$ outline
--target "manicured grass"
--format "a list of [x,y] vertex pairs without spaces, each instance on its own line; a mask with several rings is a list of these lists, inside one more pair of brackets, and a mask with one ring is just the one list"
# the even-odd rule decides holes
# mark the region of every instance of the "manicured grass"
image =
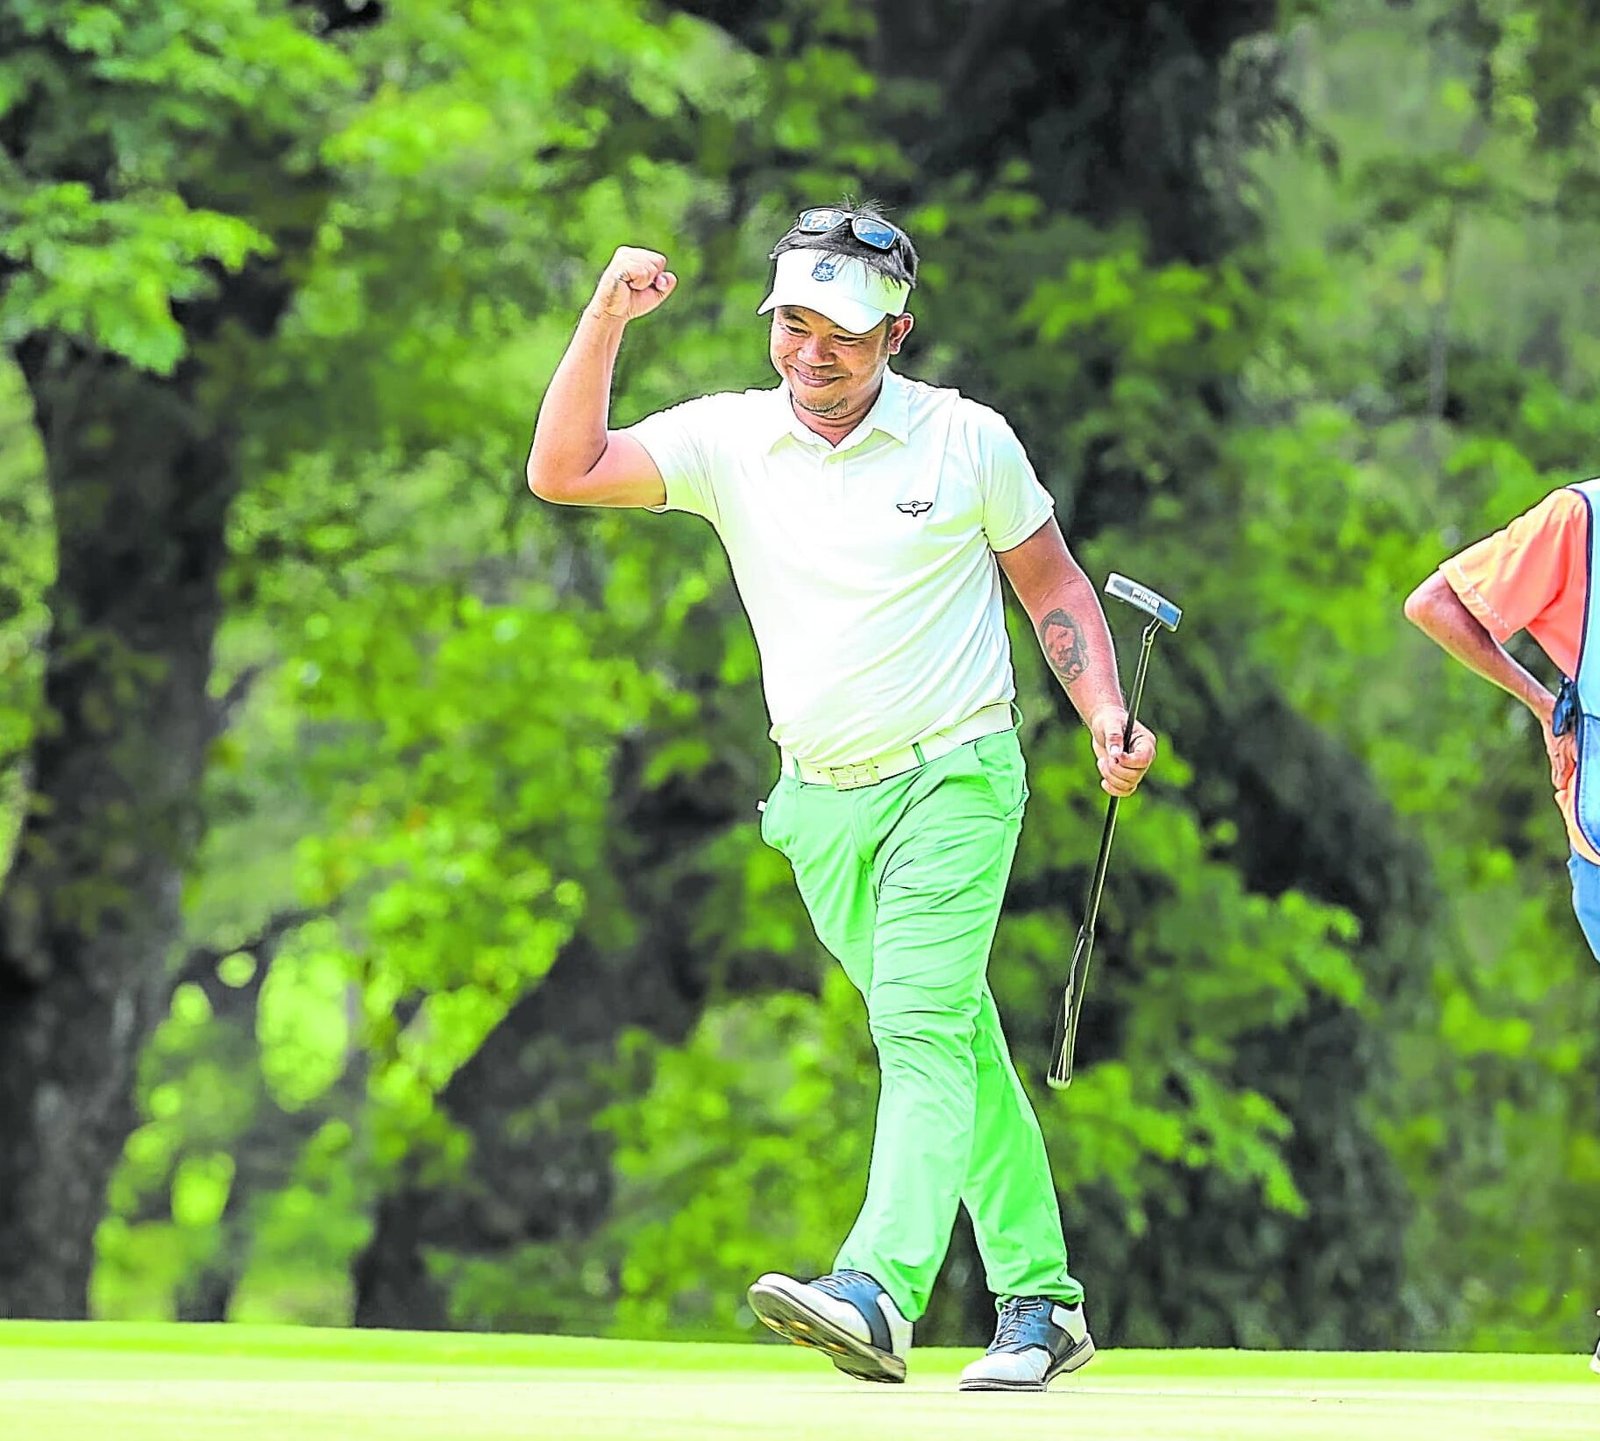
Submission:
[[961,1395],[954,1390],[955,1375],[974,1352],[915,1350],[906,1387],[869,1386],[843,1379],[817,1354],[779,1345],[672,1345],[546,1337],[435,1335],[248,1327],[2,1323],[0,1327],[0,1433],[9,1441],[172,1441],[198,1435],[213,1441],[548,1441],[740,1441],[769,1436],[844,1441],[1081,1441],[1593,1441],[1600,1436],[1600,1382],[1580,1356],[1109,1351],[1044,1395]]

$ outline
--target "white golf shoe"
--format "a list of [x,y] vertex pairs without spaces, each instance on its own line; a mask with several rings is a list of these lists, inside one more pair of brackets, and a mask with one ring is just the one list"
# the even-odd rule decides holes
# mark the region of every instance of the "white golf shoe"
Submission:
[[845,1270],[806,1283],[781,1273],[766,1273],[748,1289],[748,1300],[757,1317],[771,1329],[795,1343],[824,1351],[838,1369],[862,1380],[893,1383],[905,1381],[905,1356],[911,1346],[912,1326],[876,1279],[864,1272]]
[[1095,1348],[1087,1328],[1082,1303],[1070,1305],[1042,1297],[1019,1298],[1007,1298],[1000,1311],[995,1336],[985,1356],[965,1367],[959,1383],[959,1390],[1044,1391],[1056,1376],[1078,1369],[1093,1357]]

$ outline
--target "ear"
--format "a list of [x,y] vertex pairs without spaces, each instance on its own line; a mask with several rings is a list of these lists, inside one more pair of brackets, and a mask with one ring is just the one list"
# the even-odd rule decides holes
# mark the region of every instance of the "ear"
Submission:
[[898,354],[905,340],[914,327],[914,317],[908,313],[894,318],[890,323],[887,334],[888,346],[888,354],[893,355]]

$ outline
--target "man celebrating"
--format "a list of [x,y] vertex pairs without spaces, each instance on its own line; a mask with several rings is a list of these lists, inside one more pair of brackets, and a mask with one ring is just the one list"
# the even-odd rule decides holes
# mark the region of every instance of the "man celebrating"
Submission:
[[1095,590],[1071,556],[1021,445],[1000,415],[951,391],[904,379],[888,366],[914,327],[906,307],[918,267],[910,237],[869,207],[807,209],[772,251],[770,357],[781,383],[772,389],[702,396],[619,431],[607,430],[611,373],[625,326],[661,306],[677,285],[663,254],[624,246],[608,264],[544,397],[527,469],[534,493],[560,503],[684,510],[707,518],[720,535],[755,635],[781,773],[764,807],[762,838],[788,858],[818,935],[864,997],[880,1065],[879,1105],[865,1204],[830,1273],[808,1283],[771,1272],[750,1287],[750,1306],[777,1333],[827,1352],[842,1371],[869,1381],[903,1381],[913,1322],[924,1312],[960,1203],[968,1208],[1000,1317],[990,1351],[963,1372],[961,1388],[1039,1390],[1093,1356],[1079,1284],[1071,1275],[1043,1137],[1008,1052],[985,973],[1028,794],[1012,705],[1015,688],[998,579],[1002,570],[1030,615],[1050,663],[1088,729],[1105,791],[1130,795],[1155,757],[1155,739],[1142,725],[1128,731],[1111,640]]
[[[1600,959],[1600,706],[1600,606],[1590,604],[1593,581],[1593,510],[1600,493],[1600,479],[1558,489],[1509,525],[1447,560],[1405,600],[1405,615],[1451,655],[1522,702],[1539,721],[1558,806],[1564,817],[1570,846],[1569,869],[1575,915],[1592,952]],[[1505,651],[1504,641],[1525,628],[1564,677],[1557,696]],[[1599,1342],[1590,1367],[1600,1373]]]

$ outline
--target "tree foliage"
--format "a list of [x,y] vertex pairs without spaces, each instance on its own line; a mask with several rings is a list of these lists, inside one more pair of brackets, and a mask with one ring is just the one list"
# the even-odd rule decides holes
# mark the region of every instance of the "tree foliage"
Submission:
[[[98,1230],[92,1300],[98,1313],[747,1335],[742,1286],[760,1268],[824,1268],[860,1197],[875,1087],[861,1003],[818,949],[780,860],[758,842],[753,804],[771,782],[752,641],[715,540],[687,518],[559,512],[530,500],[519,475],[534,407],[600,263],[618,242],[656,244],[684,280],[668,309],[629,332],[614,409],[622,422],[692,393],[762,383],[761,258],[796,204],[863,189],[893,201],[926,257],[907,371],[993,403],[1015,421],[1089,570],[1147,576],[1187,609],[1152,669],[1148,706],[1166,740],[1161,771],[1123,820],[1075,1087],[1036,1094],[1075,1255],[1104,1340],[1136,1344],[1567,1346],[1589,1290],[1597,992],[1560,887],[1561,839],[1526,718],[1402,630],[1399,599],[1444,554],[1584,470],[1596,407],[1588,314],[1593,23],[1581,6],[1441,0],[1280,17],[1266,5],[928,5],[602,1],[398,6],[15,3],[0,22],[0,327],[23,381],[0,404],[0,764],[11,790],[0,992],[41,1013],[56,976],[88,977],[78,1030],[123,1058],[94,1077],[138,1112],[96,1115],[100,1192],[59,1222],[63,1310]],[[1036,1079],[1102,813],[1085,743],[1017,616],[1014,637],[1033,800],[991,976],[1021,1068]],[[975,1340],[992,1313],[964,1230],[919,1338]],[[118,866],[83,798],[126,808],[110,839],[163,825],[160,865]],[[16,940],[28,896],[70,918],[40,967]],[[0,1206],[0,1309],[17,1307],[15,1249],[27,1226]],[[57,783],[82,752],[102,757],[87,789]],[[96,729],[84,697],[117,697],[116,724]]]

